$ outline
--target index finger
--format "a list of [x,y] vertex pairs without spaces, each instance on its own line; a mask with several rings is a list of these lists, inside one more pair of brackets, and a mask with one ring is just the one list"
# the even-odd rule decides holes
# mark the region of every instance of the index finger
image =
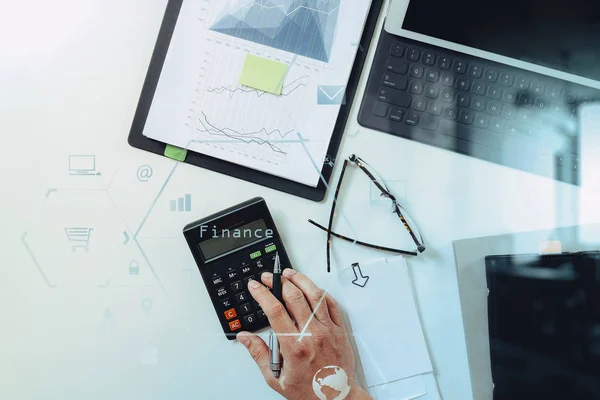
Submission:
[[292,320],[284,306],[266,287],[256,280],[251,280],[248,284],[248,288],[251,295],[259,304],[267,316],[271,325],[277,334],[298,334],[299,332],[295,324]]

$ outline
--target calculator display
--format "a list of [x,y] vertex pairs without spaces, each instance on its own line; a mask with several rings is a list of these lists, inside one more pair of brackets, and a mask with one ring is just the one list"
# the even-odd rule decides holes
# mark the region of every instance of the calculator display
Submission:
[[260,219],[241,226],[233,228],[217,230],[215,226],[206,225],[201,227],[201,238],[210,238],[199,243],[199,246],[205,259],[209,260],[234,250],[259,241],[265,239],[273,237],[273,231],[269,229],[263,219]]

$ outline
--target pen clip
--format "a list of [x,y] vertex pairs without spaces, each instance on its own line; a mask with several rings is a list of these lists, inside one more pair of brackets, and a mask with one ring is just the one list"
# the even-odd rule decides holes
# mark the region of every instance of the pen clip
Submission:
[[274,336],[274,331],[272,330],[270,330],[269,337],[269,341],[268,345],[269,349],[269,359],[272,359],[273,340]]

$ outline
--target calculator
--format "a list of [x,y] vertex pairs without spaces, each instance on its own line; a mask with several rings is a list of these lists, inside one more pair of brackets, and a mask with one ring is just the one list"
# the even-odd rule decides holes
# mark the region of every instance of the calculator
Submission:
[[230,340],[234,340],[237,333],[242,330],[253,332],[269,326],[268,319],[259,305],[250,295],[247,288],[248,282],[253,279],[260,281],[261,275],[266,272],[273,272],[275,256],[278,252],[282,270],[292,267],[264,198],[257,197],[189,224],[185,227],[183,233],[196,262],[226,337]]

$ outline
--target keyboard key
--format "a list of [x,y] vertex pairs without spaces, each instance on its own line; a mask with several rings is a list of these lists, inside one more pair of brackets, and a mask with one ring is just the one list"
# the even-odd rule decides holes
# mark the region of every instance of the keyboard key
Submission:
[[231,331],[233,331],[240,330],[242,327],[241,323],[239,319],[237,319],[229,323],[229,326]]
[[253,310],[250,303],[246,303],[240,306],[240,310],[242,314],[246,314]]
[[416,110],[417,111],[425,111],[425,110],[427,106],[427,101],[424,99],[419,97],[415,97],[413,101],[412,108]]
[[447,106],[444,111],[444,118],[448,119],[449,120],[456,120],[457,118],[457,109],[453,106]]
[[422,77],[424,73],[424,67],[420,66],[421,65],[413,64],[415,65],[411,66],[410,72],[410,76],[418,79],[422,78]]
[[423,64],[430,66],[434,65],[436,60],[436,57],[434,53],[430,51],[424,51],[422,61]]
[[468,107],[470,103],[470,97],[467,95],[460,93],[459,94],[457,98],[457,102],[458,106],[463,107]]
[[429,98],[435,99],[438,98],[439,94],[440,91],[438,87],[434,85],[427,85],[425,88],[425,96]]
[[565,102],[569,104],[573,104],[577,102],[577,95],[576,95],[572,92],[568,90],[566,90],[563,95],[563,98]]
[[526,93],[520,93],[517,97],[517,103],[519,106],[527,108],[532,106],[533,101],[533,97],[530,93],[524,92]]
[[456,60],[454,63],[454,70],[456,73],[463,74],[466,72],[467,68],[467,63],[464,61],[460,60]]
[[408,85],[408,80],[406,76],[390,72],[385,73],[382,79],[382,84],[385,86],[394,88],[400,90],[405,90]]
[[493,131],[497,133],[504,133],[506,125],[505,121],[501,119],[494,117],[491,120],[491,124],[490,124]]
[[455,93],[453,89],[447,88],[443,88],[445,89],[442,89],[440,97],[442,101],[448,102],[452,102],[454,99]]
[[441,84],[448,87],[452,87],[454,83],[454,75],[451,73],[447,72],[443,72],[441,76]]
[[242,292],[235,295],[236,300],[238,303],[242,303],[248,301],[248,295],[244,292]]
[[478,111],[482,111],[485,109],[486,103],[484,99],[480,97],[476,97],[472,100],[471,105],[471,106],[474,110]]
[[477,82],[474,82],[471,89],[472,92],[477,95],[483,95],[485,92],[486,87],[485,84]]
[[439,125],[439,119],[434,116],[426,114],[421,117],[420,123],[419,121],[419,126],[423,129],[431,131],[436,131]]
[[516,94],[514,91],[510,90],[505,90],[503,91],[502,100],[508,103],[514,104],[516,101]]
[[469,76],[472,78],[480,78],[482,75],[482,67],[478,65],[474,64],[469,68]]
[[500,77],[500,81],[503,85],[508,86],[512,86],[514,81],[514,77],[512,74],[506,73],[502,73]]
[[516,118],[516,108],[512,106],[508,105],[504,105],[501,115],[506,119],[507,119],[511,120]]
[[464,110],[460,111],[459,122],[463,124],[468,125],[472,124],[474,119],[474,115],[472,112]]
[[492,85],[488,88],[487,92],[487,96],[493,99],[500,99],[502,95],[502,92],[499,87]]
[[379,102],[375,105],[373,112],[374,115],[380,117],[385,118],[387,115],[388,111],[388,107],[385,103]]
[[400,109],[396,108],[393,108],[389,118],[393,121],[398,122],[402,122],[404,115],[404,111]]
[[543,98],[539,98],[539,97],[535,99],[533,105],[534,107],[541,110],[545,109],[550,106],[549,105],[547,101]]
[[458,78],[456,84],[456,86],[459,90],[468,91],[470,87],[470,82],[468,79]]
[[483,129],[487,129],[489,127],[490,123],[490,118],[487,116],[483,114],[478,113],[475,118],[475,121],[474,125],[479,128]]
[[378,98],[380,101],[396,105],[403,107],[408,107],[412,100],[410,96],[404,92],[395,89],[389,88],[384,89],[380,89]]
[[421,82],[417,81],[412,81],[410,85],[410,90],[409,88],[410,93],[417,94],[422,94],[423,90],[423,85]]
[[249,314],[251,315],[244,316],[244,322],[248,325],[249,325],[253,324],[256,320],[256,316],[253,314]]
[[528,90],[529,88],[530,83],[529,79],[528,79],[524,77],[517,77],[515,84],[515,87],[520,90]]
[[401,57],[403,56],[405,51],[405,47],[402,44],[398,43],[393,43],[391,47],[390,54],[395,57]]
[[420,50],[416,48],[409,48],[408,52],[407,53],[407,59],[411,61],[418,61],[420,58]]
[[561,93],[561,89],[558,87],[554,85],[548,85],[547,89],[546,90],[547,95],[552,99],[557,99],[559,98]]
[[412,126],[416,126],[417,125],[419,120],[419,116],[417,113],[411,112],[407,112],[404,118],[405,123],[408,125]]
[[452,64],[452,60],[448,57],[440,56],[440,58],[438,60],[438,67],[445,70],[449,70]]
[[492,82],[496,82],[498,78],[499,74],[497,70],[489,68],[485,71],[484,75],[484,79],[487,81]]
[[531,86],[531,89],[533,93],[537,95],[541,95],[544,94],[545,89],[545,85],[539,82],[534,81]]
[[488,104],[486,109],[488,113],[498,116],[501,112],[501,106],[499,103],[492,101],[491,100]]
[[224,316],[225,316],[227,320],[230,320],[236,317],[237,317],[237,313],[235,309],[236,308],[233,308],[229,309],[224,312]]
[[522,123],[527,124],[531,124],[533,121],[533,114],[531,111],[525,110],[521,110],[518,115],[518,120]]
[[236,292],[244,289],[242,282],[243,281],[236,281],[232,283],[230,285],[233,291]]
[[389,72],[393,72],[401,74],[406,74],[408,70],[408,64],[403,60],[398,58],[392,57],[387,60],[386,68]]
[[431,102],[428,108],[428,112],[434,115],[436,115],[438,116],[442,114],[443,108],[442,104],[434,101],[435,102]]
[[439,72],[438,72],[434,70],[428,70],[425,76],[425,79],[430,82],[437,82],[439,79]]

